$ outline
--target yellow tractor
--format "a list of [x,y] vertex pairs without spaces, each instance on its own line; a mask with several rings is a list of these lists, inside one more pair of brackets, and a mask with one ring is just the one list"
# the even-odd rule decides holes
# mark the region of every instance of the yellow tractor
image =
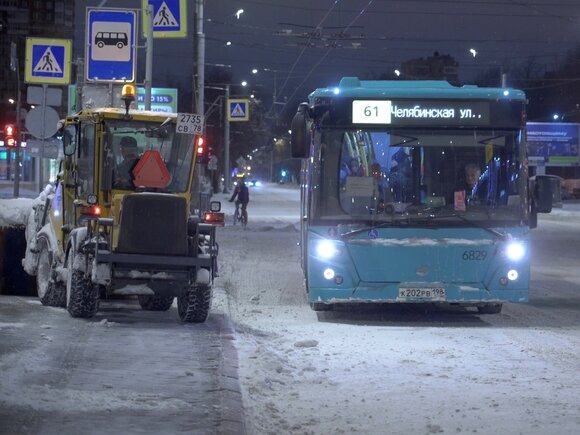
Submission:
[[179,317],[185,322],[204,322],[209,314],[212,298],[212,284],[217,272],[218,245],[216,239],[216,227],[224,224],[219,202],[211,202],[210,209],[199,215],[190,215],[190,204],[196,157],[194,136],[177,132],[177,114],[110,108],[84,110],[64,120],[62,130],[64,158],[55,188],[44,204],[36,207],[28,240],[28,250],[35,260],[29,273],[37,276],[39,298],[44,305],[66,307],[71,316],[89,318],[97,313],[100,299],[121,295],[136,295],[142,310],[168,311],[176,297]]

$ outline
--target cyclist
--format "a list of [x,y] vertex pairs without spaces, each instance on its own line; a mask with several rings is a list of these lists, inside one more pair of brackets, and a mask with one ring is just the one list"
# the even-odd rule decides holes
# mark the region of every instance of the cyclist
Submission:
[[247,205],[249,201],[249,190],[245,183],[245,179],[241,178],[238,182],[230,199],[229,202],[235,201],[236,211],[241,204],[241,210],[244,224],[247,224],[248,218],[247,209]]

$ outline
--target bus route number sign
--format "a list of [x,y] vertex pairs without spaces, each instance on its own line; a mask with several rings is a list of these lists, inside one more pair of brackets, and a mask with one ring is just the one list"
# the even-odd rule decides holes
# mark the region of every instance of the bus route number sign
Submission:
[[391,124],[391,101],[387,100],[353,100],[352,105],[352,124]]
[[176,129],[177,133],[192,135],[198,135],[203,133],[204,116],[202,115],[186,113],[178,113],[177,118],[177,122]]

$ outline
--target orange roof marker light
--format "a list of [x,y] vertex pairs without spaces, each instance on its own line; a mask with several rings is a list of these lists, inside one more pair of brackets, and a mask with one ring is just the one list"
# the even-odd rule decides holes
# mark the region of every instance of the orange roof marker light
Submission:
[[129,109],[132,102],[135,101],[136,90],[134,85],[128,84],[127,84],[123,86],[121,94],[121,98],[124,102],[125,104],[126,114],[125,114],[128,118],[129,114]]

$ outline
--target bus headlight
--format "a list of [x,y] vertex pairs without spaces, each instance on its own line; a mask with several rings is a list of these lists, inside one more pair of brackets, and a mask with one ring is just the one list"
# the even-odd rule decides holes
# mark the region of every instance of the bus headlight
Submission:
[[513,261],[518,261],[522,259],[524,257],[525,253],[525,248],[523,243],[519,242],[510,242],[507,246],[505,251],[508,258]]
[[329,259],[335,256],[338,252],[338,251],[334,243],[328,240],[321,240],[318,244],[316,249],[318,256],[325,259]]
[[335,276],[335,272],[333,269],[329,268],[328,268],[324,270],[323,275],[327,280],[332,280]]
[[517,280],[519,275],[517,271],[518,270],[512,269],[510,270],[509,270],[507,274],[507,278],[511,281],[513,281]]

